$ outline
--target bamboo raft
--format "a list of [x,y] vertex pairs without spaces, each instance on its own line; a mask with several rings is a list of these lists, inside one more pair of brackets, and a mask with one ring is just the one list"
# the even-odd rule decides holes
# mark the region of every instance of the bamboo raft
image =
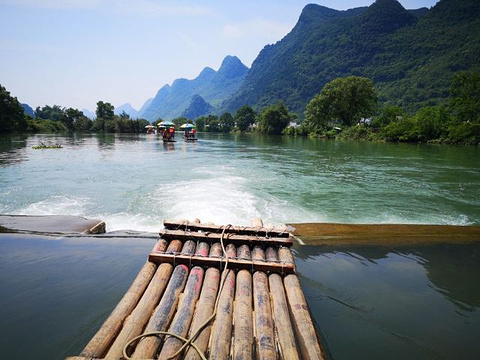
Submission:
[[[67,360],[103,359],[124,359],[124,350],[128,357],[134,359],[201,359],[201,354],[210,359],[324,359],[323,351],[296,273],[291,247],[292,243],[291,235],[285,230],[263,228],[261,222],[251,227],[218,226],[196,223],[165,221],[159,239],[133,283],[111,314],[79,355]],[[184,343],[177,337],[190,338],[196,333],[193,342],[198,351],[192,346],[188,346],[178,355],[174,356]],[[154,331],[167,331],[175,336],[165,334],[145,337],[132,341],[135,337]],[[215,311],[217,303],[215,318],[202,328]]]

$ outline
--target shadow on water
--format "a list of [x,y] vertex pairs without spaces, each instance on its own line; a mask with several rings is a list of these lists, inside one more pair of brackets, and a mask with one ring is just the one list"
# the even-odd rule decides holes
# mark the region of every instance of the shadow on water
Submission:
[[330,357],[336,359],[366,358],[375,359],[412,359],[447,358],[476,359],[476,347],[480,337],[480,243],[462,245],[450,244],[392,248],[381,246],[298,246],[295,253],[302,286]]

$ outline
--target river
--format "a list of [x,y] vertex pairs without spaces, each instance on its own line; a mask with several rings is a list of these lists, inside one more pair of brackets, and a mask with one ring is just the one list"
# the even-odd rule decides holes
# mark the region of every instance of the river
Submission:
[[[0,136],[0,213],[40,215],[50,214],[77,215],[106,220],[108,232],[127,229],[157,233],[163,219],[196,218],[221,224],[248,224],[255,216],[275,224],[294,222],[405,223],[480,225],[480,148],[467,147],[328,141],[301,138],[222,134],[200,134],[198,143],[188,144],[179,139],[177,143],[165,145],[153,135]],[[411,359],[452,358],[475,359],[480,336],[480,245],[472,244],[398,247],[369,246],[365,247],[298,246],[295,250],[300,279],[329,357],[333,359]],[[58,237],[11,234],[0,235],[0,289],[1,344],[5,357],[52,359],[77,354],[116,304],[142,265],[156,237],[147,234],[137,237],[119,231],[121,238],[101,237]],[[32,150],[41,143],[63,145],[62,149]]]

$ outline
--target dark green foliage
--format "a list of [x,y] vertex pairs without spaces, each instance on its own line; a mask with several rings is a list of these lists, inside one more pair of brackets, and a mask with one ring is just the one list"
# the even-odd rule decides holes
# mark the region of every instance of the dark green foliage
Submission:
[[202,117],[196,119],[195,124],[198,132],[220,132],[220,126],[218,117],[214,115],[210,115]]
[[21,132],[27,130],[27,119],[24,114],[24,110],[22,106],[18,101],[16,97],[12,97],[5,87],[0,85],[0,133],[4,133]]
[[446,142],[454,144],[479,145],[480,143],[480,123],[462,123],[455,126],[451,126],[449,130],[448,139],[447,137]]
[[114,116],[114,106],[107,102],[99,101],[98,103],[97,101],[96,115],[97,119],[100,118],[106,120],[112,120]]
[[452,122],[452,120],[447,110],[443,105],[440,105],[435,107],[427,107],[420,109],[413,119],[419,141],[424,142],[436,139],[440,139],[446,135],[447,135],[447,130]]
[[219,119],[219,127],[221,132],[229,133],[234,127],[235,126],[235,122],[233,116],[228,112],[226,112],[221,115]]
[[188,123],[192,123],[193,122],[185,117],[179,117],[172,120],[172,121],[175,125],[178,130],[182,124]]
[[450,92],[450,105],[457,119],[462,122],[473,122],[480,123],[480,73],[470,73],[462,72],[456,76],[452,84]]
[[374,118],[371,122],[371,128],[378,129],[384,127],[389,124],[395,121],[400,120],[405,116],[404,110],[398,106],[386,106],[380,110],[380,114]]
[[46,133],[65,132],[69,131],[62,122],[48,119],[36,118],[38,119],[28,119],[28,132],[35,133]]
[[239,131],[243,132],[247,131],[249,127],[255,123],[256,113],[250,106],[246,105],[244,105],[237,110],[234,118],[235,120],[236,126]]
[[263,109],[259,117],[258,125],[260,133],[271,134],[281,134],[283,131],[294,118],[294,116],[289,113],[288,109],[283,102],[280,102],[276,104]]
[[53,105],[53,107],[49,106],[50,105],[46,105],[42,107],[43,108],[37,107],[35,111],[36,117],[36,118],[41,119],[56,121],[61,121],[63,116],[64,116],[64,110],[58,105]]
[[307,122],[320,128],[324,128],[330,124],[336,123],[348,126],[355,124],[362,118],[370,117],[374,112],[377,99],[374,87],[372,81],[368,79],[360,77],[351,76],[344,78],[338,78],[326,84],[319,94],[314,97],[307,105],[305,114]]
[[352,75],[367,77],[374,81],[381,105],[398,105],[411,114],[422,107],[436,105],[448,99],[451,80],[458,71],[480,71],[480,2],[476,0],[442,0],[428,12],[421,11],[422,16],[417,16],[406,10],[395,0],[378,0],[368,8],[361,8],[344,11],[337,11],[317,5],[306,5],[297,24],[289,34],[274,45],[268,45],[260,52],[239,91],[225,105],[226,109],[233,110],[244,104],[250,104],[257,110],[283,99],[290,110],[302,115],[307,103],[331,80]]
[[93,121],[85,116],[80,116],[82,117],[77,118],[74,124],[74,130],[80,132],[86,132],[90,131],[93,125]]

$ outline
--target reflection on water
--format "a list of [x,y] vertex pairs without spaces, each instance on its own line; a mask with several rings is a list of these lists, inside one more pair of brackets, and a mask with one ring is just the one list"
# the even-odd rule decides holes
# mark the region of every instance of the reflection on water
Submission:
[[[300,281],[330,359],[477,359],[480,336],[480,244],[472,245],[442,245],[390,248],[370,246],[362,247],[302,246],[295,249]],[[116,233],[117,238],[107,235],[99,237],[57,238],[14,234],[0,234],[0,327],[0,343],[2,358],[29,359],[62,359],[66,356],[78,354],[113,309],[128,288],[143,264],[157,236],[146,234],[142,236]]]
[[297,248],[296,256],[300,279],[310,307],[331,357],[335,359],[367,358],[372,359],[407,359],[452,358],[477,359],[477,348],[480,338],[480,244],[468,245],[442,245],[407,247],[393,249],[379,246],[357,247],[305,246]]

